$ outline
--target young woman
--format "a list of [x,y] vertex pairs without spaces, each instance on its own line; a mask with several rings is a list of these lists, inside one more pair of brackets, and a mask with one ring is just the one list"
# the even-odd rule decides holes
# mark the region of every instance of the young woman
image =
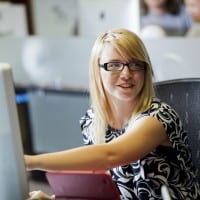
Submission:
[[168,189],[172,199],[182,200],[189,199],[200,199],[200,189],[198,184],[195,180],[196,172],[192,162],[188,144],[188,139],[178,115],[175,110],[165,103],[155,97],[152,79],[152,66],[147,52],[143,43],[137,35],[125,29],[116,29],[101,34],[97,39],[93,47],[91,54],[89,74],[90,85],[91,107],[81,119],[81,125],[84,141],[86,146],[60,152],[51,153],[32,156],[25,155],[27,170],[109,170],[121,193],[123,199],[162,199],[161,192],[161,188],[164,184]]
[[141,34],[146,33],[148,29],[150,35],[154,33],[151,33],[152,28],[150,29],[149,27],[155,26],[160,29],[166,34],[160,33],[163,37],[163,35],[168,36],[184,36],[190,27],[191,25],[191,20],[190,18],[185,11],[185,8],[181,0],[141,0],[142,15],[141,16]]

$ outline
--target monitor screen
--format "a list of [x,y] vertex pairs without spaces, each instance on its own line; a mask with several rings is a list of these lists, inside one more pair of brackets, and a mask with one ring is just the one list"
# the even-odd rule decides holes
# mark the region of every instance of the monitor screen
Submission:
[[154,73],[154,77],[155,81],[162,81],[175,79],[190,78],[195,78],[200,77],[199,62],[199,55],[200,45],[199,47],[200,40],[199,38],[195,38],[173,37],[166,37],[168,38],[146,39],[144,41],[145,45],[149,53],[150,58],[153,66]]
[[135,32],[135,33],[139,33],[140,27],[140,1],[138,0],[108,0],[78,0],[79,25],[79,34],[82,36],[92,36],[96,37],[99,33],[115,28],[124,28],[129,29]]
[[37,89],[39,90],[30,91],[28,92],[29,104],[28,108],[31,127],[31,138],[33,150],[34,153],[38,153],[51,152],[67,149],[84,145],[83,140],[83,136],[81,133],[81,129],[79,121],[80,119],[85,113],[89,106],[89,94],[85,91],[69,91],[71,90],[60,91],[44,89],[45,90]]
[[28,184],[26,171],[24,161],[22,144],[20,131],[17,110],[15,99],[15,96],[13,80],[11,67],[8,64],[0,63],[0,111],[1,115],[0,130],[0,138],[1,136],[0,143],[0,189],[1,199],[8,200],[14,199],[19,200],[27,199],[28,195]]

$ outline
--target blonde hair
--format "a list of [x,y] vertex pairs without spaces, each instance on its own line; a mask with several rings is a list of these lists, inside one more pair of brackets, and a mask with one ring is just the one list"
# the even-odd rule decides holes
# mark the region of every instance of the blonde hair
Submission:
[[109,44],[113,46],[122,56],[128,59],[132,58],[146,62],[145,76],[144,85],[140,94],[138,102],[131,118],[132,119],[138,114],[146,110],[150,106],[151,100],[154,95],[154,90],[152,80],[152,75],[153,73],[151,63],[147,52],[145,47],[143,43],[138,36],[134,33],[128,30],[124,29],[113,29],[115,30],[110,30],[100,35],[96,40],[92,49],[90,58],[89,69],[89,78],[90,96],[92,105],[94,112],[94,119],[93,126],[95,143],[101,143],[105,142],[105,135],[108,124],[109,119],[112,115],[111,108],[102,84],[100,73],[99,62],[100,57],[105,45],[105,44]]

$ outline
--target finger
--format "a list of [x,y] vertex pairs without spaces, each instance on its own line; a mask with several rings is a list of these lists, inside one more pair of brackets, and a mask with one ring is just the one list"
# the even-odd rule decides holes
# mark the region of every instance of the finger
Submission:
[[42,195],[41,191],[33,191],[29,193],[30,196],[30,200],[37,199],[37,198],[41,198],[42,196]]
[[37,191],[33,191],[29,193],[30,197],[30,200],[39,199],[50,200],[54,200],[55,199],[55,195],[52,195],[50,196],[43,192],[39,190]]
[[51,200],[55,200],[55,195],[51,195]]

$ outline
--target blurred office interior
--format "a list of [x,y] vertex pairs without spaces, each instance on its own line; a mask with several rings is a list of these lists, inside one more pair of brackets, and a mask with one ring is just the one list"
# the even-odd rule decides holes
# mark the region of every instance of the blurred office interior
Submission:
[[[24,152],[33,154],[38,153],[55,151],[77,146],[82,144],[79,123],[79,119],[84,113],[89,105],[88,82],[88,62],[91,48],[98,33],[113,28],[121,27],[130,29],[136,32],[140,37],[140,0],[48,0],[11,0],[9,1],[0,1],[0,62],[4,62],[8,63],[12,66],[16,92],[16,99],[20,121],[23,142]],[[199,58],[200,42],[200,38],[187,38],[183,36],[169,36],[167,37],[160,37],[144,38],[144,42],[150,55],[154,70],[154,82],[158,81],[187,78],[200,78]]]

